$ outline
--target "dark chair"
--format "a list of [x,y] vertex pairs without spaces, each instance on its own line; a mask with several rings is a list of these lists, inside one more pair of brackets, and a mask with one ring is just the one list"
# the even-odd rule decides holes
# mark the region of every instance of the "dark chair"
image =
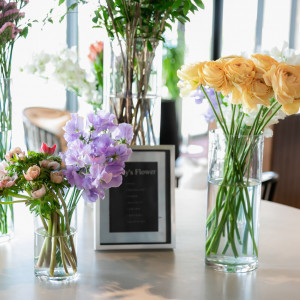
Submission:
[[279,176],[277,173],[269,171],[270,172],[263,172],[262,177],[262,199],[270,201],[273,201],[275,191]]

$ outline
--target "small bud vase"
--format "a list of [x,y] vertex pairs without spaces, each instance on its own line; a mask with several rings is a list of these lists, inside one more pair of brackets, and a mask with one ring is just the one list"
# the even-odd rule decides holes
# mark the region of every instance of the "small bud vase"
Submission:
[[70,217],[68,214],[68,221],[66,221],[63,210],[59,213],[53,212],[51,214],[51,218],[47,219],[40,215],[35,217],[34,228],[35,226],[34,241],[34,270],[35,276],[39,279],[49,281],[70,281],[77,278],[77,254],[76,245],[77,231],[76,208]]

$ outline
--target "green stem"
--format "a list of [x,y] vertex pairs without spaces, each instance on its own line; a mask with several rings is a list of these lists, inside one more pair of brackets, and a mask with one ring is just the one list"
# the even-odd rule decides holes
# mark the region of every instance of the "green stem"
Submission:
[[52,213],[53,226],[52,229],[52,246],[50,263],[49,272],[51,277],[54,277],[54,272],[56,264],[56,255],[57,237],[57,221],[58,223],[57,217],[58,217],[56,213]]

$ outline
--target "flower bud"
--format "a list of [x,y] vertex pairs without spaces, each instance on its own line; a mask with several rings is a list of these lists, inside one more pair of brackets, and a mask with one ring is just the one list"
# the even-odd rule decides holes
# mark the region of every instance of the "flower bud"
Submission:
[[56,145],[55,145],[52,147],[48,147],[46,143],[43,143],[41,147],[40,148],[40,152],[45,153],[49,155],[50,155],[54,154],[56,147]]
[[29,181],[31,181],[37,178],[40,174],[40,167],[39,167],[36,165],[35,165],[31,167],[27,170],[26,174],[24,174],[25,179]]
[[64,178],[63,171],[61,170],[57,172],[50,172],[50,178],[51,182],[56,183],[58,184],[63,182]]
[[44,185],[42,185],[41,188],[32,192],[31,193],[32,198],[34,199],[38,199],[42,197],[46,194],[46,190]]
[[40,167],[44,167],[43,168],[55,170],[59,168],[60,167],[60,163],[57,162],[52,160],[43,160],[39,162]]
[[25,157],[25,152],[22,151],[20,147],[15,147],[15,148],[6,153],[5,158],[7,161],[11,161],[12,157],[13,159],[16,154],[17,159],[19,159],[24,160],[26,156]]

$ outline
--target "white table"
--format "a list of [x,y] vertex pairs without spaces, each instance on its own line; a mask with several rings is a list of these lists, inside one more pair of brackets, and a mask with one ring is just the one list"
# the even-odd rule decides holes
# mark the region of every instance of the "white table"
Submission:
[[80,276],[78,280],[74,282],[62,284],[43,283],[35,279],[33,272],[33,228],[30,215],[22,205],[16,206],[16,237],[6,244],[0,244],[0,300],[33,299],[43,300],[76,299],[91,300],[95,299],[148,300],[176,299],[180,300],[235,299],[273,299],[300,299],[300,210],[271,202],[262,201],[261,210],[261,220],[259,250],[259,268],[255,271],[243,274],[229,274],[216,272],[206,267],[204,263],[204,238],[206,199],[206,192],[187,190],[176,190],[176,213],[177,245],[175,251],[143,251],[97,252],[93,251],[93,206],[80,205],[79,222],[78,264]]

